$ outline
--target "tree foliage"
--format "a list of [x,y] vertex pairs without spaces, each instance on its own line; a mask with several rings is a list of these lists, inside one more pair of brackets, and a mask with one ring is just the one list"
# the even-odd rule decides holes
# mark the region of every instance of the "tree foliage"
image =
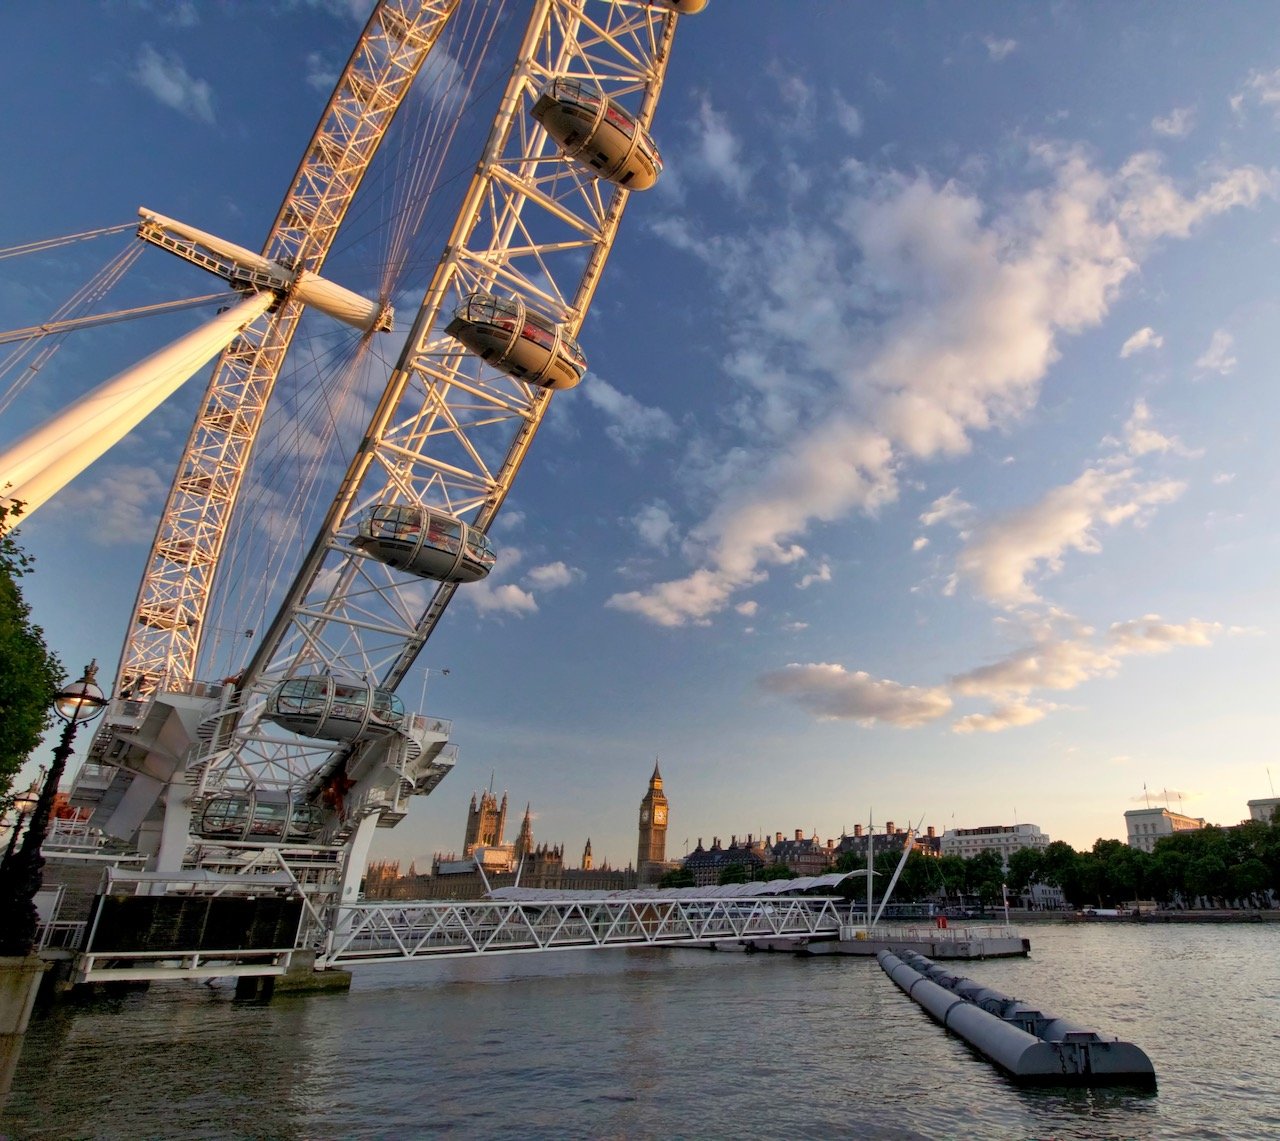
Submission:
[[66,675],[57,657],[46,646],[42,629],[31,621],[30,609],[22,594],[19,581],[30,570],[31,560],[20,547],[11,529],[19,508],[0,502],[0,801],[9,795],[13,779],[51,722],[52,701]]

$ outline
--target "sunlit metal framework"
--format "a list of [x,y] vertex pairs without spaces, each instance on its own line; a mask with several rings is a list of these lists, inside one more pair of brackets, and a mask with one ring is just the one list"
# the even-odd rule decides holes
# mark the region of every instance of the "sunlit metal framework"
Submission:
[[746,942],[786,937],[795,939],[836,938],[849,923],[848,903],[838,898],[780,896],[752,899],[700,897],[665,898],[657,892],[649,899],[603,897],[539,902],[514,901],[366,903],[340,907],[321,960],[325,966],[421,959],[445,955],[488,954],[626,946],[667,946],[711,941]]
[[[361,511],[376,503],[437,507],[485,533],[502,505],[548,407],[550,393],[490,368],[442,331],[457,305],[474,290],[518,298],[576,335],[596,288],[629,194],[563,155],[529,113],[540,92],[555,78],[578,78],[597,85],[648,129],[657,105],[676,20],[672,12],[642,4],[581,0],[536,0],[489,138],[408,339],[320,530],[285,600],[238,685],[240,695],[211,744],[218,751],[205,787],[250,784],[312,792],[335,772],[358,783],[378,748],[369,743],[341,746],[289,737],[261,716],[266,695],[284,678],[322,673],[392,690],[401,682],[458,587],[407,575],[366,555],[352,543]],[[347,802],[346,820],[383,809],[386,790],[364,801],[357,786]]]
[[[192,683],[215,570],[269,397],[304,307],[288,296],[273,311],[253,323],[222,355],[198,412],[159,523],[133,611],[117,677],[117,691],[135,695]],[[264,256],[292,270],[319,273],[351,202],[394,115],[459,0],[381,0],[370,18],[325,110],[264,245]]]

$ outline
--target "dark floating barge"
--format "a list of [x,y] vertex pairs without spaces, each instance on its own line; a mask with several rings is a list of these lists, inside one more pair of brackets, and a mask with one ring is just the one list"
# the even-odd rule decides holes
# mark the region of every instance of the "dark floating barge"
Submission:
[[898,955],[886,950],[876,955],[881,966],[897,986],[945,1028],[953,1031],[1019,1083],[1034,1085],[1135,1085],[1155,1088],[1155,1069],[1145,1053],[1134,1045],[1043,1012],[1029,1004],[953,974],[922,955],[904,950]]

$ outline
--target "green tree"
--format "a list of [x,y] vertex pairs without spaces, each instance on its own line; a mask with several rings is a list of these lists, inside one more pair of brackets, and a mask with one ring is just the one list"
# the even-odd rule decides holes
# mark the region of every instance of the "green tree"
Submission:
[[18,544],[11,528],[20,509],[0,503],[0,802],[8,799],[13,779],[52,721],[52,703],[65,675],[59,659],[46,646],[42,629],[31,622],[30,609],[23,597],[18,580],[30,570],[31,561]]
[[1011,853],[1008,859],[1008,885],[1011,896],[1020,895],[1029,891],[1032,884],[1043,882],[1044,853],[1040,849],[1029,847],[1022,847]]
[[694,876],[691,870],[682,866],[665,872],[659,879],[657,886],[661,888],[680,888],[696,886]]
[[1002,887],[1005,877],[1002,857],[994,850],[988,849],[979,852],[966,860],[966,891],[979,897],[984,905],[992,905],[1002,901]]
[[789,868],[781,864],[771,864],[760,869],[755,878],[761,881],[770,881],[782,879],[792,879],[797,878],[797,874]]
[[741,863],[731,863],[721,870],[718,881],[720,885],[747,883],[749,876],[748,869]]

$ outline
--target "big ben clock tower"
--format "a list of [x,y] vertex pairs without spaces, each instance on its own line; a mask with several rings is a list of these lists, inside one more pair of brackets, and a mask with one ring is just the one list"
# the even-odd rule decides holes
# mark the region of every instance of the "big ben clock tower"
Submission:
[[655,883],[660,876],[665,860],[665,843],[668,824],[668,801],[663,792],[663,782],[657,761],[646,794],[641,803],[639,821],[639,841],[636,867],[638,884]]

